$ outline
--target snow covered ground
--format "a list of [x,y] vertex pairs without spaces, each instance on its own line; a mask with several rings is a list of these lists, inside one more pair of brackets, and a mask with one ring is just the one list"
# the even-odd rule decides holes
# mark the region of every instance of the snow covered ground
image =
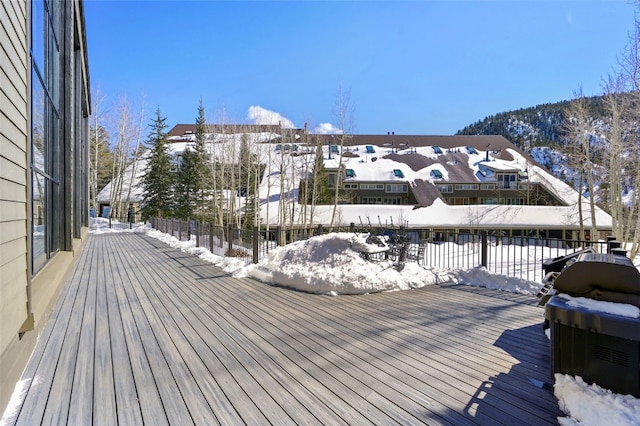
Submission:
[[[448,282],[479,286],[532,295],[542,287],[540,283],[488,273],[484,268],[474,268],[462,270],[428,268],[409,261],[402,268],[391,261],[366,261],[360,252],[377,249],[352,234],[327,234],[274,249],[257,264],[247,264],[240,259],[218,256],[203,248],[195,246],[195,241],[179,241],[174,237],[155,230],[148,225],[138,226],[130,230],[109,230],[107,220],[93,220],[90,232],[95,234],[111,232],[140,232],[160,240],[173,247],[192,254],[212,263],[236,277],[250,276],[267,283],[305,291],[336,296],[343,294],[363,294],[382,291],[402,291],[437,283]],[[579,377],[556,374],[554,392],[566,417],[557,419],[561,425],[640,425],[640,399],[631,396],[615,394],[594,384],[588,385]],[[640,318],[640,311],[634,306],[574,298],[570,302],[594,310],[604,310],[615,314]]]

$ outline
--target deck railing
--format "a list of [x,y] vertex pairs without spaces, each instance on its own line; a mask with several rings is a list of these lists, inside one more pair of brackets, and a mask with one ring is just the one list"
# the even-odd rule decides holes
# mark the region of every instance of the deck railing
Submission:
[[96,218],[96,220],[103,220],[108,222],[108,227],[111,229],[120,230],[133,229],[142,224],[143,223],[134,220],[130,220],[126,217],[111,217],[107,218]]
[[[467,269],[483,266],[490,272],[531,281],[541,281],[544,277],[542,260],[564,256],[589,247],[598,252],[607,252],[607,242],[582,240],[558,239],[530,236],[509,236],[495,235],[488,231],[469,233],[396,227],[383,229],[351,225],[335,228],[331,232],[372,233],[396,242],[388,252],[371,257],[372,261],[386,259],[399,260],[401,253],[400,247],[405,246],[403,261],[414,261],[424,266],[447,269]],[[249,263],[256,263],[277,247],[329,232],[328,227],[296,228],[273,227],[268,229],[255,227],[249,231],[233,227],[202,223],[192,220],[186,221],[174,219],[154,218],[150,221],[153,228],[173,236],[182,241],[195,239],[196,245],[207,249],[216,255],[238,257]]]

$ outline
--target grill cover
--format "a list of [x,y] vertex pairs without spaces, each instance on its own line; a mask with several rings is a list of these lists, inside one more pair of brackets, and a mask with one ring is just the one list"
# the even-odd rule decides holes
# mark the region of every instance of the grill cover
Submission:
[[629,258],[617,255],[600,253],[584,253],[577,257],[576,261],[567,265],[557,277],[554,282],[554,288],[560,293],[564,293],[574,296],[591,298],[597,300],[632,304],[640,307],[640,272],[633,264]]

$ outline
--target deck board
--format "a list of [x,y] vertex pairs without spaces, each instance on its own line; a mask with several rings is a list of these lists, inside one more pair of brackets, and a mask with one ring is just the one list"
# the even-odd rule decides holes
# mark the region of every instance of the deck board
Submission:
[[314,424],[557,424],[556,417],[562,415],[551,392],[533,385],[531,381],[550,381],[548,341],[542,332],[543,311],[532,297],[445,283],[411,291],[335,297],[308,294],[263,284],[247,278],[233,278],[208,263],[141,234],[90,235],[68,283],[22,377],[32,381],[16,418],[4,419],[7,424]]

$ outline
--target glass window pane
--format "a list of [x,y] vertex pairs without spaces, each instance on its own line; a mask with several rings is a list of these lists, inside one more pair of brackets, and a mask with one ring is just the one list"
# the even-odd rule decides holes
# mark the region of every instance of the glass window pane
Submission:
[[32,58],[36,65],[40,70],[44,70],[45,60],[44,62],[45,50],[45,34],[44,30],[45,26],[45,20],[44,5],[41,0],[36,0],[32,2],[32,25],[31,32],[32,36],[31,41]]
[[59,87],[60,83],[59,74],[59,63],[60,57],[57,44],[53,37],[49,37],[49,51],[47,56],[48,74],[46,78],[47,85],[53,104],[53,105],[56,110],[59,103]]
[[46,153],[45,144],[45,94],[44,89],[35,71],[32,74],[32,113],[31,111],[32,118],[31,122],[32,132],[32,163],[33,167],[45,173],[45,157]]
[[32,245],[33,267],[34,272],[38,270],[45,262],[47,258],[46,247],[46,216],[45,193],[46,179],[41,175],[32,171],[32,197],[33,201],[32,220]]
[[57,251],[61,248],[60,233],[61,220],[60,215],[61,204],[60,197],[60,186],[57,184],[52,182],[50,186],[50,195],[47,199],[50,205],[50,210],[48,211],[50,227],[50,249],[51,253]]
[[52,26],[51,38],[55,40],[59,45],[61,38],[62,34],[61,27],[61,18],[64,11],[63,7],[65,2],[57,0],[48,0],[47,2],[49,14],[49,18]]
[[51,176],[54,181],[59,181],[61,164],[60,157],[59,128],[59,122],[57,114],[50,108],[48,111],[48,123],[47,147],[48,154],[46,160],[47,173]]

